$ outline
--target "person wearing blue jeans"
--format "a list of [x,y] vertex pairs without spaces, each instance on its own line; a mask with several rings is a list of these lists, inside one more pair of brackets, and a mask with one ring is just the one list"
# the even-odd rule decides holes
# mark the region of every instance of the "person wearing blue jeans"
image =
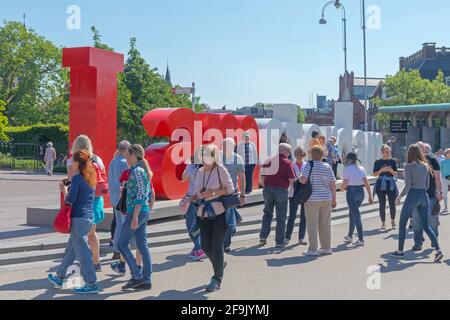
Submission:
[[373,198],[369,182],[365,170],[360,164],[356,152],[350,152],[346,158],[345,168],[343,172],[343,179],[344,181],[341,187],[342,190],[347,190],[346,195],[346,199],[349,210],[349,230],[348,235],[344,238],[346,243],[351,243],[353,240],[353,235],[356,227],[358,235],[358,240],[353,245],[360,246],[364,246],[364,235],[360,209],[365,197],[364,188],[365,187],[369,196],[369,203],[373,203]]
[[64,284],[66,277],[67,269],[72,265],[76,258],[80,263],[81,271],[85,284],[80,288],[75,288],[75,292],[79,294],[91,294],[98,293],[100,288],[96,285],[97,277],[96,279],[95,269],[92,252],[89,247],[88,236],[93,224],[93,203],[95,194],[96,178],[89,152],[82,150],[75,153],[73,157],[72,169],[74,174],[71,180],[70,192],[66,187],[62,181],[59,188],[65,197],[65,204],[71,206],[70,219],[71,217],[70,230],[70,236],[61,265],[58,267],[56,275],[52,274],[48,274],[48,280],[57,288],[61,288]]
[[189,181],[189,188],[187,193],[181,201],[185,206],[189,202],[189,206],[185,215],[186,229],[190,238],[193,243],[194,247],[187,256],[194,261],[198,261],[207,257],[201,246],[200,226],[197,220],[197,208],[194,203],[195,203],[194,192],[196,176],[198,171],[201,167],[201,147],[195,153],[191,160],[193,162],[187,166],[182,175],[182,181]]
[[74,264],[75,259],[79,260],[81,268],[81,274],[86,285],[94,286],[97,280],[92,254],[88,244],[88,240],[87,236],[92,227],[92,220],[88,218],[73,218],[71,221],[71,228],[69,241],[66,248],[65,255],[60,265],[57,269],[56,274],[58,278],[63,279],[66,277],[68,268]]
[[429,218],[428,214],[429,208],[429,198],[427,192],[430,186],[430,173],[431,169],[428,164],[424,154],[418,144],[414,144],[409,147],[408,152],[404,175],[405,175],[405,187],[396,199],[396,205],[400,205],[402,196],[408,195],[401,211],[399,227],[399,237],[398,250],[392,253],[391,256],[400,258],[404,257],[404,244],[406,236],[406,225],[414,210],[416,210],[423,228],[431,241],[432,245],[436,251],[434,261],[439,263],[443,258],[443,254],[441,250],[436,236],[429,224]]
[[[293,199],[296,188],[295,189],[295,183],[290,185],[288,192],[289,202],[289,215],[286,228],[285,239],[285,243],[286,245],[290,242],[294,227],[299,205],[298,202]],[[302,147],[297,147],[294,151],[294,156],[293,167],[295,175],[299,180],[303,167],[306,163],[304,162],[304,158],[306,154]],[[306,217],[304,205],[301,205],[300,215],[299,234],[299,245],[307,245],[307,242],[304,241],[306,234]]]
[[[424,231],[419,213],[417,209],[414,209],[412,216],[414,236],[414,245],[412,249],[414,251],[421,251],[424,242],[423,231]],[[437,202],[436,197],[429,198],[428,215],[428,223],[431,228],[435,234],[438,239],[439,233],[438,229],[440,224],[439,219],[439,213],[433,215],[433,208],[436,206]]]
[[[236,145],[234,139],[230,138],[223,139],[223,155],[222,159],[224,167],[228,170],[235,189],[234,193],[238,193],[239,180],[241,193],[240,198],[240,203],[241,205],[245,204],[247,180],[246,182],[244,161],[241,156],[234,152]],[[237,230],[237,225],[243,220],[237,209],[233,207],[226,210],[225,214],[225,218],[227,225],[227,229],[224,244],[224,251],[227,253],[231,251],[231,240]]]
[[[131,270],[132,278],[122,288],[123,290],[132,289],[143,289],[148,290],[152,288],[151,277],[152,269],[150,252],[148,247],[147,238],[147,223],[149,219],[150,212],[154,204],[154,193],[152,189],[150,181],[153,175],[145,156],[144,148],[140,145],[135,144],[129,147],[127,155],[127,162],[131,167],[129,179],[127,183],[127,197],[126,201],[127,213],[120,238],[119,243],[119,249],[124,258]],[[134,234],[137,248],[142,257],[143,267],[142,272],[138,266],[129,246]]]
[[267,239],[270,234],[271,230],[271,225],[273,217],[274,209],[276,210],[276,237],[275,241],[278,248],[284,245],[286,225],[287,206],[288,200],[288,190],[286,189],[271,187],[265,187],[263,191],[264,203],[264,213],[262,221],[262,225],[260,235],[260,239],[263,240]]
[[432,246],[436,251],[440,251],[439,243],[435,234],[431,228],[428,222],[429,199],[425,189],[411,189],[406,199],[401,212],[399,228],[399,244],[398,248],[399,252],[403,252],[406,235],[406,226],[409,218],[412,211],[417,210],[417,215],[423,227],[423,229],[431,240]]
[[288,159],[291,153],[291,145],[282,142],[279,146],[279,153],[266,161],[261,170],[262,183],[264,187],[263,191],[264,205],[262,223],[260,234],[260,246],[266,245],[268,237],[270,233],[274,210],[276,208],[276,234],[275,238],[277,248],[282,248],[285,246],[286,218],[288,206],[288,190],[290,186],[296,179],[292,162]]
[[[131,271],[132,279],[137,280],[142,280],[147,286],[151,285],[152,266],[150,253],[148,249],[147,236],[147,223],[149,219],[149,212],[141,212],[139,214],[137,229],[133,230],[132,225],[133,215],[128,214],[125,219],[122,230],[119,243],[119,248]],[[134,235],[137,248],[142,255],[142,259],[144,263],[142,271],[138,266],[130,248],[129,245]],[[143,288],[143,285],[139,286]]]
[[[291,198],[290,200],[289,198],[289,215],[287,223],[286,231],[285,236],[285,242],[288,243],[291,239],[295,223],[295,218],[296,220],[299,205],[294,203]],[[299,244],[303,245],[307,245],[308,244],[304,240],[306,236],[306,220],[305,209],[303,205],[301,205],[300,213],[299,234]]]
[[115,225],[114,236],[112,240],[113,244],[113,260],[119,259],[120,253],[118,247],[119,239],[124,221],[125,217],[116,207],[120,200],[121,196],[121,184],[120,179],[122,175],[125,171],[129,169],[126,157],[130,143],[125,140],[119,143],[117,153],[113,160],[110,163],[108,173],[108,182],[110,201],[113,208],[114,217],[116,222]]
[[200,227],[197,220],[197,208],[194,203],[190,203],[189,208],[187,212],[185,217],[186,227],[188,231],[189,236],[194,245],[193,251],[197,251],[201,250],[200,228]]

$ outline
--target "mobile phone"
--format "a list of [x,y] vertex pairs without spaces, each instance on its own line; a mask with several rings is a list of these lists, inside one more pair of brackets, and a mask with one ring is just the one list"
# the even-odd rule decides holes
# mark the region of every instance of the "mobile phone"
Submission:
[[200,191],[200,193],[202,193],[206,191],[206,188],[202,188]]
[[62,181],[64,185],[65,187],[66,185],[66,187],[70,185],[71,183],[69,179],[63,179]]

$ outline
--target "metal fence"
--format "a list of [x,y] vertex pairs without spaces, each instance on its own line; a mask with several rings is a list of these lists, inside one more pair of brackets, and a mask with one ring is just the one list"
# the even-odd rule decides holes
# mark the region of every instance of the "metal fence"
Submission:
[[36,172],[43,170],[42,159],[39,154],[39,145],[35,143],[19,143],[9,142],[5,143],[3,141],[0,145],[0,169],[23,170],[32,170]]

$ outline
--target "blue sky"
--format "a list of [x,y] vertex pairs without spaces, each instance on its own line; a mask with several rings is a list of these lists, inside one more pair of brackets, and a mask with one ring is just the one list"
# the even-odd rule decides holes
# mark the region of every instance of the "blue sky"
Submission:
[[[0,20],[21,20],[24,12],[27,17],[27,24],[59,46],[84,46],[92,44],[90,26],[95,25],[103,36],[103,40],[118,51],[124,53],[128,51],[129,38],[135,35],[140,51],[152,67],[158,67],[162,74],[169,58],[173,82],[184,86],[196,81],[198,95],[213,108],[225,105],[230,109],[259,102],[276,103],[296,103],[308,108],[310,93],[326,94],[333,99],[338,95],[338,76],[343,70],[342,37],[340,15],[334,7],[329,7],[326,13],[328,24],[324,26],[318,24],[322,7],[326,1],[312,0],[133,0],[126,1],[86,0],[36,0],[1,1]],[[448,31],[448,14],[450,10],[450,0],[421,1],[401,0],[366,0],[366,6],[375,5],[381,9],[381,29],[368,31],[368,76],[380,77],[395,73],[398,68],[398,57],[408,55],[419,50],[423,42],[437,42],[438,46],[450,46],[450,37]],[[347,9],[348,23],[348,68],[362,77],[363,71],[362,34],[360,27],[360,0],[341,0]],[[81,8],[81,30],[70,30],[66,28],[67,7],[73,4]]]

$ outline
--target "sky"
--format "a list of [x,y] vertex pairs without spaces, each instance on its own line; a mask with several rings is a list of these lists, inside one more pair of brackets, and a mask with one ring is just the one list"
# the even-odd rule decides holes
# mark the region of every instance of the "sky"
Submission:
[[[26,13],[26,25],[59,46],[72,47],[92,45],[91,25],[95,25],[103,37],[103,41],[120,53],[128,53],[130,37],[136,37],[138,49],[150,65],[158,68],[160,73],[165,73],[167,59],[170,66],[173,83],[188,87],[195,80],[197,93],[203,102],[216,109],[225,105],[230,109],[260,103],[293,103],[306,107],[310,106],[310,95],[323,94],[335,99],[338,94],[338,78],[344,69],[341,14],[331,5],[325,13],[328,24],[322,26],[318,23],[325,0],[132,0],[125,1],[88,0],[13,0],[0,0],[0,24],[5,20],[22,20],[22,15]],[[448,31],[448,14],[450,10],[450,0],[366,0],[366,8],[379,10],[379,15],[370,9],[365,18],[371,27],[367,31],[368,77],[381,77],[398,72],[398,57],[409,55],[421,49],[423,42],[436,42],[438,46],[450,46],[450,37]],[[341,0],[347,11],[348,70],[355,72],[356,76],[363,76],[363,48],[360,7],[360,0]],[[80,29],[68,29],[66,23],[70,15],[66,10],[71,4],[80,7]]]

